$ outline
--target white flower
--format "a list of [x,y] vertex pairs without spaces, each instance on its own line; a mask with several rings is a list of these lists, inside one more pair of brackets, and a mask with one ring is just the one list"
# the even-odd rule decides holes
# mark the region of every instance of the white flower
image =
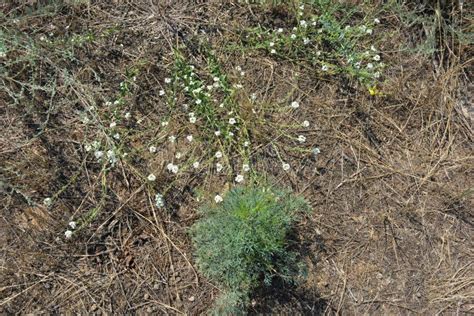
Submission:
[[198,169],[200,165],[199,161],[197,161],[193,163],[193,168],[197,169],[197,167]]
[[381,58],[380,55],[375,55],[373,58],[374,61],[380,61]]
[[149,174],[147,178],[149,182],[150,181],[155,181],[156,180],[156,176],[153,174]]
[[200,99],[198,99],[194,102],[198,105],[202,103],[202,100]]
[[68,230],[66,230],[64,234],[67,239],[71,238],[73,233],[72,231]]
[[306,137],[302,135],[299,135],[298,137],[298,141],[301,143],[305,142],[306,141]]
[[189,135],[185,138],[190,142],[194,141],[193,140],[193,135]]
[[374,64],[371,63],[367,64],[367,68],[370,69],[374,68],[373,67],[373,65]]
[[283,28],[278,28],[277,32],[280,33],[284,32],[283,31]]
[[176,141],[176,137],[172,135],[173,136],[169,136],[168,139],[171,143],[174,143]]
[[295,109],[299,108],[300,105],[299,104],[297,101],[293,101],[291,104],[291,107]]
[[169,171],[175,174],[179,171],[179,167],[178,166],[171,163],[170,162],[167,166],[168,171]]
[[309,127],[310,125],[309,121],[305,120],[303,123],[303,127]]
[[170,82],[171,84],[171,78],[166,78],[164,79],[165,83],[169,84]]
[[229,132],[228,134],[231,138],[232,136],[233,138],[234,134],[233,132]]
[[160,90],[159,93],[160,97],[161,96],[165,95],[165,91],[164,90]]
[[295,34],[291,34],[290,38],[291,36],[291,39],[295,40],[293,39],[296,39],[296,35]]
[[222,202],[223,200],[223,199],[220,195],[216,195],[214,198],[215,202],[218,203]]
[[236,122],[235,118],[230,118],[229,120],[229,124],[234,125]]
[[305,20],[301,20],[300,23],[301,26],[306,27],[307,27],[307,22]]
[[304,38],[303,41],[304,45],[306,45],[310,43],[310,42],[309,38]]
[[115,155],[114,151],[112,150],[108,150],[107,153],[107,158],[109,158],[112,163],[115,163],[117,161]]
[[150,146],[149,148],[149,152],[151,153],[155,153],[157,150],[158,149],[154,146]]
[[374,21],[375,24],[379,24],[380,22],[381,21],[377,18],[375,18]]
[[371,30],[370,28],[366,30],[366,33],[370,35],[373,33],[372,28]]
[[162,127],[165,127],[169,125],[169,122],[167,121],[163,121],[161,124]]
[[48,207],[51,206],[52,202],[52,199],[48,197],[49,198],[45,198],[43,201],[43,204]]
[[219,163],[216,163],[216,171],[219,172],[223,169],[223,165]]
[[221,158],[223,156],[221,151],[217,151],[215,154],[216,159],[217,158]]
[[103,151],[95,151],[95,152],[94,154],[97,159],[101,159],[99,158],[103,157],[104,154]]
[[321,69],[323,70],[321,71],[328,71],[328,69],[329,69],[327,65],[323,65]]
[[164,204],[163,195],[159,193],[158,192],[155,196],[155,205],[159,208],[165,207],[164,206]]
[[111,122],[109,126],[111,128],[117,127],[115,126],[117,125],[116,122]]
[[249,141],[245,141],[243,144],[244,147],[249,147],[250,143]]
[[77,225],[78,224],[74,221],[70,221],[68,225],[73,229],[75,229]]
[[241,66],[236,66],[236,70],[239,72],[242,71],[242,70]]
[[93,147],[89,144],[86,144],[85,147],[86,152],[89,152],[92,148]]
[[276,50],[275,49],[271,49],[270,53],[272,54],[276,54]]
[[283,162],[282,167],[284,171],[288,171],[290,169],[290,165],[288,163],[284,163]]
[[243,164],[242,168],[244,172],[246,172],[250,171],[250,166],[247,164]]
[[238,175],[235,177],[235,181],[238,183],[242,182],[244,179],[243,175]]
[[194,124],[195,122],[196,124],[196,119],[197,121],[196,117],[193,116],[189,118],[190,123]]
[[180,159],[182,156],[183,155],[179,152],[177,152],[175,156],[176,159]]
[[276,44],[274,42],[270,42],[269,45],[271,47],[272,47]]
[[380,72],[375,72],[374,74],[374,78],[378,79],[380,76],[381,75]]
[[316,54],[318,56],[322,55],[321,54],[321,51],[317,51]]
[[377,51],[377,50],[374,45],[371,45],[371,50],[375,52]]
[[172,173],[177,174],[179,170],[179,167],[176,165],[175,164],[171,170]]
[[214,132],[215,136],[220,136],[221,134],[221,133],[219,130]]
[[217,77],[213,77],[213,80],[214,82],[218,82],[220,79]]
[[113,136],[114,139],[119,140],[120,138],[120,134],[119,133],[115,133]]
[[315,147],[312,152],[313,152],[313,153],[315,156],[321,153],[320,149],[317,147]]

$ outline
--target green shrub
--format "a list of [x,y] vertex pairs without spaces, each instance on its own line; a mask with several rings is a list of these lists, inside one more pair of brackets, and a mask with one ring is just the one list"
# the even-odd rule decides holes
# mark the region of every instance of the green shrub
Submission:
[[277,276],[291,283],[299,274],[301,266],[298,262],[296,253],[289,250],[289,235],[300,213],[309,209],[304,199],[295,197],[289,193],[270,187],[240,187],[230,191],[225,197],[223,202],[205,207],[200,210],[203,216],[191,229],[198,268],[206,277],[215,282],[221,287],[223,293],[216,303],[215,312],[219,314],[236,314],[243,313],[248,303],[251,291],[263,283],[268,286],[273,278]]

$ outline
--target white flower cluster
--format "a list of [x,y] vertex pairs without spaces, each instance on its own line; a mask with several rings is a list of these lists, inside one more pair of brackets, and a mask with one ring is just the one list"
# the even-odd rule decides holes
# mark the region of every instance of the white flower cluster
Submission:
[[165,206],[164,199],[163,195],[159,193],[158,192],[155,196],[155,204],[157,208],[163,208]]
[[64,232],[64,234],[67,239],[70,239],[72,237],[73,233],[73,232],[76,228],[77,227],[77,223],[74,221],[70,221],[68,224],[69,228]]

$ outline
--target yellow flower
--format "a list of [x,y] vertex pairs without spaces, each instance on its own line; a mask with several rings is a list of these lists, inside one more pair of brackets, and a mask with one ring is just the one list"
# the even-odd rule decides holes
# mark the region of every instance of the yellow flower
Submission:
[[384,94],[382,93],[378,90],[376,86],[369,86],[368,89],[370,95],[373,96],[381,96]]

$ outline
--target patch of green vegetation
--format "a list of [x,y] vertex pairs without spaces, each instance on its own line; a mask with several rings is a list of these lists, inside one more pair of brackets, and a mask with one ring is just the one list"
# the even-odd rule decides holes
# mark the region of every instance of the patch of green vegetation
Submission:
[[[367,87],[375,86],[381,76],[384,66],[377,49],[374,45],[374,29],[380,21],[369,14],[363,14],[358,7],[340,4],[336,4],[332,1],[321,0],[299,5],[293,18],[293,27],[287,28],[272,28],[261,26],[262,25],[244,31],[243,47],[262,50],[276,59],[284,59],[299,63],[311,68],[321,76],[341,74],[355,78],[362,84]],[[234,49],[240,45],[233,45]]]
[[297,254],[289,249],[290,242],[289,235],[301,213],[308,209],[307,203],[301,198],[296,197],[287,192],[268,186],[259,187],[255,186],[233,188],[218,205],[210,205],[203,207],[200,211],[203,216],[191,229],[193,241],[196,251],[196,262],[199,269],[206,277],[215,282],[222,288],[223,293],[216,303],[215,310],[216,314],[238,314],[244,311],[253,290],[262,284],[270,285],[274,277],[279,277],[288,282],[294,282],[300,274],[302,266],[297,259]]

